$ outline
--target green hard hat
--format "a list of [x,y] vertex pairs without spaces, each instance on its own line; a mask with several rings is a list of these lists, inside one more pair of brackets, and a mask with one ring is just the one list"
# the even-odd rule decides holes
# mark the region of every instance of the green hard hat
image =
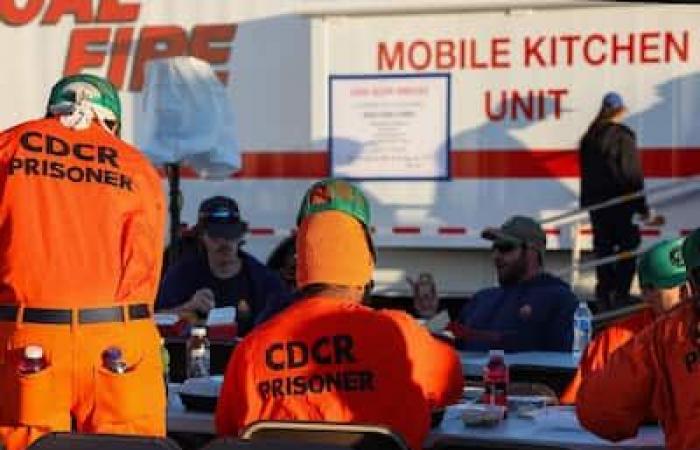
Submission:
[[666,289],[678,286],[686,280],[686,268],[681,248],[683,244],[683,238],[679,238],[674,240],[665,240],[658,243],[653,246],[643,254],[640,260],[638,269],[639,281],[640,286],[651,286],[655,288]]
[[47,114],[52,114],[63,108],[69,108],[78,101],[86,99],[92,104],[107,111],[113,115],[112,119],[121,125],[121,105],[118,92],[112,83],[105,79],[91,74],[79,74],[67,76],[58,81],[52,88],[47,107]]
[[700,267],[700,227],[689,234],[685,239],[682,249],[683,257],[687,267],[688,271],[695,269]]
[[358,220],[369,230],[371,221],[371,215],[369,203],[360,189],[352,184],[344,180],[333,178],[329,178],[314,183],[307,191],[302,200],[297,217],[297,225],[300,225],[303,219],[308,216],[315,213],[332,210],[345,212]]

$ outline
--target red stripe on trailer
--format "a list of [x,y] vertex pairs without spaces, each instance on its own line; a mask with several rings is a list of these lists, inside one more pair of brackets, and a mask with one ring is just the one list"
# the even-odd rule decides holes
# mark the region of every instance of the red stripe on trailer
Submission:
[[438,230],[438,234],[449,235],[466,235],[467,233],[467,228],[465,227],[440,227]]
[[640,234],[643,236],[660,236],[661,234],[661,230],[657,229],[650,228],[640,229]]
[[392,233],[395,234],[419,234],[422,232],[421,231],[420,227],[413,227],[405,226],[403,227],[392,227]]
[[265,236],[274,235],[276,231],[272,228],[250,228],[249,231],[251,235],[260,236],[267,235]]
[[[451,174],[452,179],[524,179],[535,178],[550,179],[579,177],[578,150],[571,149],[453,149],[450,155]],[[242,170],[230,177],[236,179],[315,179],[327,177],[330,173],[328,152],[321,149],[316,151],[308,150],[287,150],[273,151],[249,150],[242,153]],[[671,148],[647,147],[640,150],[644,173],[647,178],[662,178],[691,176],[700,173],[700,147],[685,147]],[[182,167],[181,172],[182,178],[197,178],[195,171],[188,167]]]
[[547,228],[549,229],[545,229],[544,231],[546,235],[553,235],[557,236],[561,234],[561,233],[560,229],[556,228]]

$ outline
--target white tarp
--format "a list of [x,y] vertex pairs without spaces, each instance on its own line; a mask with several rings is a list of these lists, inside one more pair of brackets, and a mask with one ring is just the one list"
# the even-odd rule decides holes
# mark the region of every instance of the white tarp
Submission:
[[146,80],[140,105],[136,106],[135,115],[138,124],[136,138],[139,148],[146,153],[155,164],[180,163],[193,167],[202,178],[225,178],[242,165],[237,139],[233,109],[225,89],[208,63],[190,56],[154,60],[148,63],[146,70]]

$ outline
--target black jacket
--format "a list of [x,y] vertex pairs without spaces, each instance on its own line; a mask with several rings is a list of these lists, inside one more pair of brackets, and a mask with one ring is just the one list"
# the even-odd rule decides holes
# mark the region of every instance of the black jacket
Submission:
[[[639,154],[636,147],[636,138],[634,132],[628,127],[622,124],[614,123],[607,123],[592,127],[584,136],[581,141],[579,156],[581,174],[580,199],[581,207],[587,207],[625,194],[629,194],[644,189],[643,174]],[[649,213],[646,198],[642,197],[632,201],[630,205],[634,211],[643,214]]]

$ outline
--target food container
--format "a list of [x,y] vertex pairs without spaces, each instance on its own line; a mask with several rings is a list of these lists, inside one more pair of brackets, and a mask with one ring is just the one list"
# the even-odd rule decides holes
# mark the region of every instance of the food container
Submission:
[[461,419],[466,426],[474,426],[491,427],[496,425],[504,419],[506,408],[503,406],[497,405],[469,404],[462,411]]

